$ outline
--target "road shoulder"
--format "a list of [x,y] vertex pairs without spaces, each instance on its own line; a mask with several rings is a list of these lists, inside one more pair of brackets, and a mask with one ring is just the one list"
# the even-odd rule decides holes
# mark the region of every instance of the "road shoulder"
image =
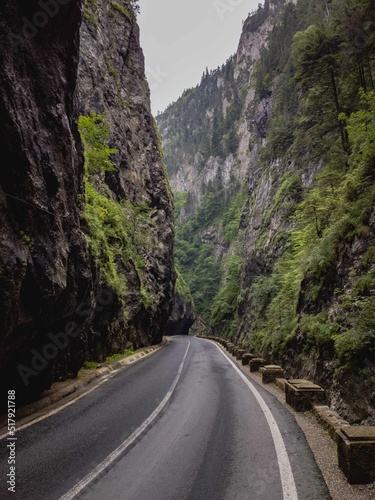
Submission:
[[368,485],[350,485],[337,465],[337,451],[336,444],[331,438],[327,431],[322,427],[311,412],[307,412],[303,413],[294,411],[285,401],[285,393],[278,387],[274,384],[262,384],[262,379],[258,372],[250,373],[248,367],[242,365],[241,361],[237,359],[225,350],[220,344],[215,344],[235,363],[236,363],[243,373],[265,390],[277,398],[295,418],[298,424],[302,430],[311,449],[318,465],[325,480],[333,500],[368,500],[375,497],[375,483]]

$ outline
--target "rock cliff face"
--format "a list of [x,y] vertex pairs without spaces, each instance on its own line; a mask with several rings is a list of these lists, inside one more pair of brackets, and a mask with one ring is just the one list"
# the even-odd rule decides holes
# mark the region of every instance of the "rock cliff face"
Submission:
[[[127,319],[124,323],[121,306],[112,322],[110,336],[104,339],[100,332],[105,327],[106,317],[96,326],[93,336],[98,344],[92,343],[89,347],[90,352],[100,352],[104,348],[117,349],[124,348],[129,339],[135,346],[161,341],[162,330],[170,312],[174,283],[174,274],[172,250],[173,242],[173,206],[154,121],[150,109],[149,89],[145,77],[144,59],[139,43],[139,30],[133,9],[129,1],[110,2],[100,0],[94,4],[86,3],[82,27],[78,79],[78,98],[80,115],[87,115],[94,112],[103,116],[110,129],[108,143],[118,151],[112,158],[115,168],[114,172],[107,172],[95,180],[98,186],[108,185],[110,192],[110,197],[120,203],[125,200],[130,203],[130,216],[135,217],[135,232],[141,229],[137,212],[143,212],[143,234],[138,235],[144,242],[134,246],[134,259],[141,258],[142,262],[138,269],[134,262],[124,262],[124,273],[127,284],[124,310]],[[99,277],[95,286],[103,286]]]
[[[85,19],[81,27],[82,4],[77,0],[54,2],[52,10],[43,10],[36,0],[17,0],[1,2],[0,114],[0,139],[2,154],[0,182],[0,379],[3,387],[17,389],[18,405],[31,399],[53,381],[75,376],[86,359],[103,359],[108,354],[120,351],[131,342],[135,346],[159,342],[170,311],[174,284],[173,257],[172,204],[149,104],[149,92],[144,74],[143,59],[134,12],[129,2],[86,2],[96,10],[85,7]],[[132,260],[138,241],[134,230],[132,250],[127,260],[116,260],[115,267],[125,275],[124,297],[106,281],[92,250],[93,235],[87,222],[83,148],[77,125],[78,116],[92,112],[104,113],[110,129],[108,145],[119,150],[113,158],[115,171],[96,174],[95,181],[112,201],[127,208],[124,218],[139,212],[145,239],[153,244],[147,248],[141,246],[142,259],[136,271]]]
[[[264,130],[270,110],[270,99],[254,102],[255,93],[251,82],[254,77],[254,71],[262,50],[266,46],[269,33],[273,28],[280,6],[284,2],[266,3],[266,6],[245,21],[240,39],[237,53],[218,69],[203,74],[200,85],[193,89],[187,90],[177,102],[169,106],[166,111],[158,116],[157,120],[163,140],[163,145],[171,186],[174,193],[189,192],[189,202],[183,208],[182,217],[192,213],[201,201],[209,184],[219,181],[224,188],[230,190],[235,182],[241,183],[248,175],[251,150],[251,141],[264,137]],[[215,127],[217,133],[218,145],[211,140]],[[250,106],[256,107],[256,112],[249,115]],[[235,132],[231,137],[229,133],[233,128]]]
[[[40,9],[36,1],[1,2],[1,89],[0,104],[1,110],[0,137],[2,153],[2,166],[0,175],[1,219],[1,284],[0,291],[1,381],[9,387],[14,384],[24,392],[24,387],[16,368],[20,364],[30,367],[34,349],[40,351],[47,340],[47,333],[62,331],[86,293],[90,291],[90,273],[87,249],[80,225],[80,208],[79,197],[83,191],[83,160],[76,123],[77,110],[74,103],[79,47],[79,30],[81,19],[81,9],[78,1],[72,1],[59,7],[57,15],[42,29],[23,29],[23,17],[31,22]],[[25,378],[37,391],[50,383],[53,367],[51,363],[39,372],[33,368],[35,376]],[[82,355],[81,339],[73,339],[67,372],[73,373],[78,370]]]
[[[272,108],[272,95],[256,100],[253,83],[257,62],[267,44],[269,35],[272,30],[284,1],[267,2],[245,21],[240,39],[237,53],[218,69],[203,74],[200,84],[196,87],[186,91],[178,101],[169,106],[165,112],[156,117],[162,137],[167,168],[176,203],[177,229],[176,256],[191,288],[198,313],[207,321],[213,323],[220,332],[228,322],[232,322],[238,288],[239,266],[238,230],[243,206],[247,193],[246,183],[249,175],[257,179],[259,172],[257,161],[257,152],[265,137],[265,132]],[[227,290],[219,295],[219,288]]]
[[[270,103],[263,147],[255,159],[259,166],[251,165],[249,175],[249,194],[244,213],[242,240],[243,247],[240,280],[241,298],[237,312],[237,330],[234,337],[275,362],[283,364],[288,377],[309,378],[327,389],[330,404],[352,423],[374,424],[375,420],[375,401],[371,384],[375,371],[374,359],[375,337],[373,286],[374,266],[373,253],[375,232],[374,219],[373,175],[363,178],[366,162],[355,153],[358,142],[366,149],[366,126],[360,117],[368,111],[368,105],[358,99],[359,87],[356,81],[355,56],[349,57],[347,72],[341,73],[338,69],[332,74],[337,87],[326,86],[328,98],[322,89],[326,82],[324,74],[310,80],[308,89],[303,80],[302,60],[316,70],[322,55],[319,48],[315,62],[304,51],[306,46],[297,42],[305,37],[307,44],[320,18],[327,22],[326,9],[311,11],[312,3],[301,0],[295,4],[287,4],[281,15],[278,28],[273,31],[269,41],[269,51],[263,55],[257,78],[257,98]],[[334,32],[342,44],[356,45],[352,32],[341,33],[336,23],[346,23],[337,3],[332,7],[333,21],[327,33]],[[345,107],[349,126],[345,133],[337,117],[340,106]],[[337,52],[335,64],[346,59],[347,54]],[[350,127],[351,122],[356,123],[358,137]],[[373,66],[363,80],[372,79]],[[321,130],[314,126],[315,119],[323,125]],[[368,160],[373,166],[374,150]],[[357,182],[348,183],[348,178],[356,178]],[[316,109],[322,109],[324,116],[318,115]],[[344,90],[353,93],[349,100]],[[296,25],[302,31],[295,35]],[[281,43],[285,44],[279,52],[277,48]],[[340,98],[335,99],[335,88]],[[367,206],[362,213],[360,206]],[[283,59],[289,51],[289,59]]]
[[196,319],[196,314],[193,307],[192,303],[188,301],[181,296],[176,292],[173,303],[172,311],[164,330],[164,335],[188,335],[191,327],[192,327]]

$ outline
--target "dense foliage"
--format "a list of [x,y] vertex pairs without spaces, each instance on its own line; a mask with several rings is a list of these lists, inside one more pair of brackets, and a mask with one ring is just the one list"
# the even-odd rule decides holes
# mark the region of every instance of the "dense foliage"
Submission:
[[[251,309],[251,333],[240,332],[256,348],[281,353],[294,337],[305,336],[310,347],[333,343],[338,366],[357,366],[374,356],[375,338],[374,293],[375,289],[374,240],[375,169],[374,126],[375,96],[374,91],[375,57],[375,6],[373,1],[352,0],[325,2],[306,1],[286,5],[281,24],[274,30],[269,46],[258,65],[256,86],[259,97],[274,93],[274,114],[269,126],[268,142],[261,153],[264,175],[270,175],[270,165],[278,163],[285,172],[281,180],[273,171],[273,203],[263,213],[263,235],[270,235],[270,220],[280,204],[284,205],[293,200],[287,212],[289,227],[285,249],[280,259],[269,262],[267,275],[253,276],[246,293]],[[302,180],[314,169],[318,172],[313,181],[303,184]]]
[[[254,136],[250,141],[248,150],[257,152],[250,167],[251,193],[241,191],[236,179],[224,187],[216,179],[197,201],[187,192],[176,193],[177,227],[176,255],[191,289],[198,311],[214,328],[248,344],[253,349],[282,356],[297,340],[311,353],[325,345],[334,358],[337,369],[348,368],[362,370],[375,355],[375,252],[374,217],[375,195],[375,92],[375,0],[300,0],[286,3],[257,64],[254,79],[255,99],[249,103],[248,95],[251,90],[236,73],[237,57],[230,58],[226,65],[213,72],[203,74],[201,85],[188,91],[159,118],[166,135],[166,157],[170,175],[175,176],[189,153],[202,173],[210,157],[225,159],[236,154],[241,135],[239,126],[246,115],[250,131],[257,103],[272,101],[272,115],[266,125],[266,142]],[[268,14],[269,2],[244,24],[244,31],[255,32]],[[245,235],[239,233],[240,221],[250,221]]]
[[142,256],[148,247],[154,243],[150,241],[149,220],[149,207],[145,205],[133,205],[128,200],[117,201],[102,177],[102,172],[114,170],[115,166],[110,157],[118,151],[108,146],[109,128],[104,116],[92,112],[89,116],[82,116],[79,120],[79,128],[84,146],[85,166],[85,209],[83,215],[87,225],[86,237],[92,254],[101,273],[102,280],[116,292],[119,301],[125,304],[127,290],[126,285],[130,271],[135,269],[140,285],[140,295],[146,309],[151,306],[151,296],[143,282],[143,270],[146,265]]
[[[235,152],[238,145],[238,139],[235,130],[235,125],[240,115],[242,103],[233,78],[235,60],[232,56],[222,67],[210,72],[206,71],[202,76],[201,84],[196,87],[185,91],[176,103],[171,104],[163,115],[158,115],[157,120],[160,128],[168,128],[168,142],[164,144],[165,161],[169,175],[173,175],[183,159],[185,151],[193,151],[201,155],[201,167],[211,155],[223,157],[227,154]],[[232,103],[229,110],[224,114],[221,104],[224,98],[228,99]],[[215,108],[215,115],[213,118],[207,111]]]

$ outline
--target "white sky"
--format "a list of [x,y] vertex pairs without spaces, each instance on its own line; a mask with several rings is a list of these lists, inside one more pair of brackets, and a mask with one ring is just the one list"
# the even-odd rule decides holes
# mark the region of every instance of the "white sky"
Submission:
[[210,70],[222,65],[236,51],[242,28],[242,21],[246,19],[250,12],[257,9],[259,3],[265,3],[260,0],[139,0],[141,13],[138,17],[141,31],[141,45],[145,54],[146,66],[146,72],[151,90],[152,109],[154,114],[165,109],[170,103],[178,99],[184,90],[192,87],[198,84],[206,67]]

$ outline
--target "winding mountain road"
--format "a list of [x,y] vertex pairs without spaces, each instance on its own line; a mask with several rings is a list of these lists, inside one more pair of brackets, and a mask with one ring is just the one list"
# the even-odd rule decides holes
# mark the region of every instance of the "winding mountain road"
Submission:
[[[15,494],[7,492],[5,481],[8,466],[2,458],[0,469],[1,475],[0,498],[35,500],[105,499],[144,500],[298,500],[331,499],[328,490],[303,434],[292,415],[271,395],[243,374],[219,347],[208,341],[190,337],[174,337],[170,344],[143,361],[122,371],[92,392],[61,411],[17,433],[17,482]],[[4,449],[6,441],[2,440],[0,444]]]

